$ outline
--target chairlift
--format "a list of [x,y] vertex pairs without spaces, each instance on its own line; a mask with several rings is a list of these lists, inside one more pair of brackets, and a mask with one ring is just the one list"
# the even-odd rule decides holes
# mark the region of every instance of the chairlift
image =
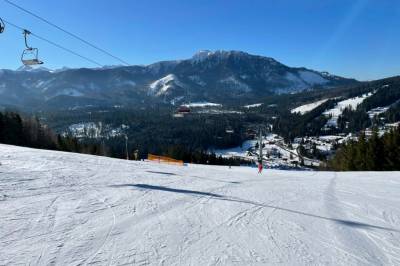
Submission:
[[5,28],[5,23],[4,22],[0,17],[0,34],[4,32]]
[[31,32],[27,30],[25,30],[23,31],[25,43],[26,49],[25,48],[21,56],[21,60],[23,64],[27,66],[43,64],[43,62],[38,59],[38,50],[39,49],[30,47],[27,42],[27,36],[32,33]]

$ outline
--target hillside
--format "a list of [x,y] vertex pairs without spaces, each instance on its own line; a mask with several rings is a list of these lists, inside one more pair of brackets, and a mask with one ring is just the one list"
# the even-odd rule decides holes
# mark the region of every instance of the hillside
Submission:
[[400,265],[400,172],[369,172],[349,173],[267,170],[259,176],[254,168],[225,167],[190,165],[184,167],[161,165],[155,163],[127,161],[94,156],[30,149],[0,144],[0,264],[65,265],[122,265],[126,264],[145,265],[253,265],[257,264],[316,265]]
[[0,70],[0,105],[11,105],[27,108],[41,109],[48,108],[64,108],[89,105],[100,106],[112,106],[117,104],[126,106],[141,105],[146,106],[155,102],[179,104],[190,102],[207,101],[223,103],[236,103],[253,100],[279,93],[291,93],[316,88],[328,88],[357,83],[355,79],[349,79],[304,68],[295,68],[287,66],[271,58],[254,55],[239,51],[200,51],[191,58],[183,60],[167,61],[159,62],[145,66],[120,66],[89,69],[62,69],[53,71],[43,68],[33,69],[24,67],[17,71],[5,70]]

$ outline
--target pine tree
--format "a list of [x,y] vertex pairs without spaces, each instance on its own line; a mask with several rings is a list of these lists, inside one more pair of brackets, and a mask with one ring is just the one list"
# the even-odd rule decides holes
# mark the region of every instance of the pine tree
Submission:
[[383,163],[384,153],[382,140],[380,139],[376,130],[375,129],[372,136],[369,140],[367,145],[366,160],[366,169],[364,170],[374,171],[378,171],[383,170]]
[[358,142],[355,144],[356,154],[355,152],[354,164],[355,168],[354,170],[362,171],[367,170],[366,162],[366,158],[367,146],[365,134],[363,131],[360,135]]

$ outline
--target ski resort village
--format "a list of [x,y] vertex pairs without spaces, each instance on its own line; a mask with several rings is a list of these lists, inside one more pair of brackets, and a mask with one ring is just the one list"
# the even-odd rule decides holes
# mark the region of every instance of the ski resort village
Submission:
[[[239,160],[244,165],[254,165],[261,156],[265,168],[278,169],[312,169],[323,167],[326,160],[333,156],[340,145],[357,140],[360,133],[346,132],[349,126],[349,122],[344,122],[344,129],[340,130],[338,122],[344,111],[354,111],[367,99],[377,91],[372,90],[359,96],[346,98],[342,97],[328,98],[298,106],[289,110],[293,114],[303,116],[330,100],[335,102],[331,108],[323,109],[322,116],[327,120],[320,129],[320,134],[297,137],[289,141],[279,134],[274,133],[274,121],[276,117],[272,116],[270,122],[260,125],[249,127],[245,134],[246,139],[236,147],[222,148],[210,147],[207,152],[223,158]],[[105,123],[100,121],[93,121],[91,116],[99,115],[123,108],[123,106],[113,106],[111,110],[105,110],[85,111],[89,119],[85,122],[74,124],[66,125],[60,129],[62,136],[70,136],[80,139],[106,140],[123,137],[129,134],[130,127],[126,124]],[[178,118],[195,116],[199,117],[206,116],[223,117],[228,115],[240,117],[246,112],[254,112],[263,107],[263,103],[252,104],[239,107],[227,107],[222,104],[207,102],[193,102],[183,105],[191,112],[179,114]],[[399,127],[400,121],[393,123],[386,121],[384,115],[391,107],[397,105],[398,101],[386,106],[379,106],[368,110],[366,114],[371,126],[365,128],[362,132],[367,137],[371,137],[375,130],[379,136]],[[225,130],[228,134],[235,133],[233,129],[229,124]],[[266,108],[277,108],[277,104],[269,104]],[[91,108],[93,106],[83,106],[79,109]],[[390,85],[382,85],[382,90]]]

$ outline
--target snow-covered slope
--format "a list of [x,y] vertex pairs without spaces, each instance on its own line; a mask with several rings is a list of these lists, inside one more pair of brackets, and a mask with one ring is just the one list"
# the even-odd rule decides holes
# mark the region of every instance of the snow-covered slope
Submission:
[[217,103],[205,102],[192,102],[194,103],[184,104],[184,106],[191,107],[221,107],[222,105]]
[[267,170],[261,175],[256,174],[256,169],[250,168],[205,166],[191,165],[182,167],[162,165],[146,162],[135,162],[69,153],[36,150],[4,145],[0,146],[0,264],[11,265],[215,265],[400,265],[400,176],[399,172],[385,173],[345,173]]
[[322,104],[328,100],[329,99],[324,99],[322,100],[321,100],[307,104],[300,106],[297,107],[291,110],[291,113],[299,113],[303,115],[304,114],[310,111],[311,111]]
[[335,107],[324,112],[324,115],[329,116],[331,116],[331,119],[327,122],[327,126],[337,126],[337,121],[339,116],[341,115],[345,108],[349,108],[353,110],[355,110],[359,104],[361,104],[366,98],[370,97],[373,93],[372,92],[370,93],[364,94],[360,96],[355,97],[343,100],[337,103]]
[[151,94],[157,95],[158,96],[168,94],[172,92],[170,91],[176,87],[176,86],[183,87],[183,85],[174,74],[170,74],[162,78],[151,83],[149,87],[150,89]]
[[261,106],[264,104],[262,103],[255,103],[257,104],[252,104],[243,106],[243,107],[248,109],[252,108],[256,108]]

